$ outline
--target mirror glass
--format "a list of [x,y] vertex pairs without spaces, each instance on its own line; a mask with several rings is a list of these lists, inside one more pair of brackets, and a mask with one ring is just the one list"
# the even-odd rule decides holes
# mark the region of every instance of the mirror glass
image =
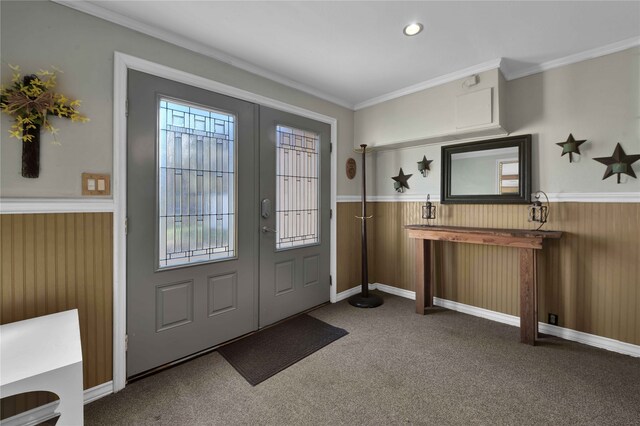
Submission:
[[519,158],[518,147],[512,147],[455,153],[451,155],[451,195],[493,195],[518,193],[519,185]]
[[440,200],[442,204],[453,203],[481,204],[485,203],[506,204],[529,203],[531,194],[531,135],[521,135],[481,141],[455,144],[442,147],[442,172]]

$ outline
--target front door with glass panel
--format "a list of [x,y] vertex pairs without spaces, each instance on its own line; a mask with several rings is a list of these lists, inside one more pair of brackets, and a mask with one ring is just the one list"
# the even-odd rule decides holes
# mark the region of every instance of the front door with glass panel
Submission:
[[255,126],[256,108],[253,104],[131,70],[128,79],[129,112],[128,117],[127,212],[128,221],[127,244],[127,377],[132,376],[187,356],[257,329],[257,257],[258,222],[255,192],[256,168],[255,157],[256,137]]
[[329,300],[329,204],[330,196],[329,125],[139,72],[130,71],[128,80],[127,201],[127,331],[128,337],[127,376],[132,377],[204,350],[325,302]]
[[260,107],[260,196],[261,200],[260,237],[260,327],[265,326],[328,301],[330,290],[330,125],[268,108]]

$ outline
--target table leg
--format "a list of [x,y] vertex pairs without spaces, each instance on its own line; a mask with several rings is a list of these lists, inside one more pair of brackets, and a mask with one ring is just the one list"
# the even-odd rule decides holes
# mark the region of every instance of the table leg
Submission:
[[423,315],[426,313],[425,308],[433,306],[433,294],[432,273],[431,250],[432,244],[431,240],[416,239],[416,278],[415,282],[416,302],[416,313]]
[[536,254],[534,249],[519,249],[520,255],[520,321],[521,343],[535,345],[535,340],[537,336],[538,325],[537,314],[537,299]]
[[75,363],[60,370],[65,379],[56,383],[56,386],[51,388],[61,399],[56,411],[61,414],[56,425],[82,426],[84,418],[83,410],[84,406],[83,395],[83,377],[82,362]]

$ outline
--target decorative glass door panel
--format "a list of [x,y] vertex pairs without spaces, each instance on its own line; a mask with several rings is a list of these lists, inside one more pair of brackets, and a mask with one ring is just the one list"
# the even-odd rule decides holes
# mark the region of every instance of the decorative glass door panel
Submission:
[[302,247],[319,243],[319,184],[319,154],[320,136],[316,133],[285,126],[277,125],[276,130],[276,249],[281,250]]
[[235,183],[236,145],[236,119],[234,115],[172,99],[159,98],[158,142],[158,265],[159,269],[227,259],[236,257]]
[[134,377],[255,330],[258,326],[258,281],[255,260],[258,256],[255,184],[257,180],[257,106],[251,103],[141,72],[128,70],[129,113],[127,119],[127,325],[127,377]]
[[[261,207],[260,222],[260,264],[259,325],[263,327],[328,301],[330,290],[330,260],[330,125],[312,119],[265,107],[260,107],[260,188],[259,196]],[[273,201],[274,214],[271,214],[270,206]]]

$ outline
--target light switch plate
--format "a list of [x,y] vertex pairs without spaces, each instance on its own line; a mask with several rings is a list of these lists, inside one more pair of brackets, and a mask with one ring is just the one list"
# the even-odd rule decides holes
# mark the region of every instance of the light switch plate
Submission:
[[93,196],[99,196],[110,195],[110,175],[108,174],[82,173],[82,195]]

